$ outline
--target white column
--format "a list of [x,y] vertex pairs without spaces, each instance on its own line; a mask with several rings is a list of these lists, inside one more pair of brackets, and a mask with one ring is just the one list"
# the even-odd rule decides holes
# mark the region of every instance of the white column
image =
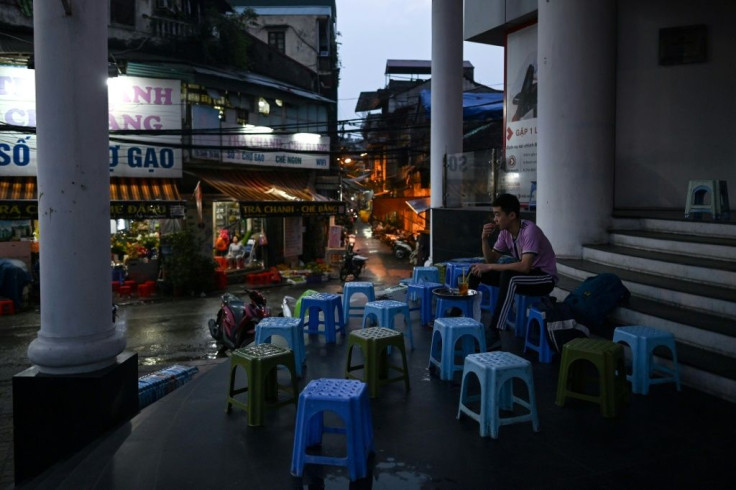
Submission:
[[443,174],[443,155],[462,152],[462,127],[463,123],[462,106],[463,66],[463,2],[459,0],[432,0],[431,92],[430,170],[431,194],[430,203],[432,208],[442,208],[442,193],[444,185]]
[[64,374],[91,372],[113,364],[125,347],[125,336],[112,324],[109,226],[110,208],[108,155],[107,48],[108,2],[96,0],[72,0],[66,3],[57,1],[34,1],[34,31],[37,117],[38,203],[40,242],[41,329],[28,350],[29,359],[43,373]]
[[581,255],[582,244],[605,242],[613,204],[616,49],[616,9],[614,0],[560,0],[552,2],[539,1],[538,54],[538,116],[537,221],[549,238],[558,256],[576,257]]

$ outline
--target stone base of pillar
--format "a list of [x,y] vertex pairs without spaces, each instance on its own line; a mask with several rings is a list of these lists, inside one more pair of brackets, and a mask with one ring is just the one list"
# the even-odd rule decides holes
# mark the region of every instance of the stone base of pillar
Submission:
[[119,355],[114,365],[96,372],[73,375],[50,375],[39,373],[35,366],[13,376],[13,405],[15,480],[17,484],[38,475],[60,460],[71,455],[111,429],[131,419],[138,411],[138,370],[137,353],[124,352]]

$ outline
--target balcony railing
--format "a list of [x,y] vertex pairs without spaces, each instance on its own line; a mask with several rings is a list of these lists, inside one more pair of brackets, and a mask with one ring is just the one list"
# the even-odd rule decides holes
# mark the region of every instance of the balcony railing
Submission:
[[192,36],[195,32],[195,25],[189,22],[168,18],[166,17],[150,16],[151,29],[153,36],[163,38],[182,38]]

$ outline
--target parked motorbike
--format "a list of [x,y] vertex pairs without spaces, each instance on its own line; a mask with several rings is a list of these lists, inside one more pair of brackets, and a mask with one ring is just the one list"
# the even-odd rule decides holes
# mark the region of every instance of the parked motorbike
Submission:
[[413,234],[408,236],[399,238],[394,241],[393,246],[394,255],[399,259],[403,259],[411,255],[415,251],[416,245],[416,240]]
[[358,279],[365,266],[367,258],[357,254],[357,250],[354,250],[355,239],[355,235],[349,235],[347,241],[346,251],[343,265],[341,266],[339,275],[341,281],[345,281],[348,276],[352,275],[354,279]]
[[223,344],[225,348],[236,349],[252,341],[255,335],[255,328],[258,322],[263,318],[271,316],[270,308],[266,304],[266,299],[259,291],[246,289],[245,292],[250,300],[248,304],[237,296],[231,293],[225,293],[221,298],[221,306],[216,319],[209,319],[208,325],[211,336],[219,343]]

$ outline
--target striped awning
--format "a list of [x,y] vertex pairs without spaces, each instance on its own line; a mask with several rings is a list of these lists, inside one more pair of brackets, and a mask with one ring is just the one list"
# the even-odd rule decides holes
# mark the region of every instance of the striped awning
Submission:
[[277,217],[300,216],[331,216],[346,213],[346,204],[341,201],[333,201],[317,193],[310,184],[307,175],[285,171],[275,171],[271,172],[230,170],[226,171],[206,170],[197,170],[194,174],[224,194],[240,202],[241,215],[245,217]]
[[[175,179],[147,179],[125,178],[110,178],[111,218],[136,219],[175,218],[183,217],[185,201],[181,198]],[[2,177],[0,181],[0,219],[6,220],[19,219],[37,219],[38,215],[37,194],[37,183],[35,177]]]
[[196,170],[196,175],[221,192],[239,201],[326,201],[326,198],[318,194],[309,184],[307,176],[302,174],[283,172],[240,171],[234,170],[223,171],[207,170]]

